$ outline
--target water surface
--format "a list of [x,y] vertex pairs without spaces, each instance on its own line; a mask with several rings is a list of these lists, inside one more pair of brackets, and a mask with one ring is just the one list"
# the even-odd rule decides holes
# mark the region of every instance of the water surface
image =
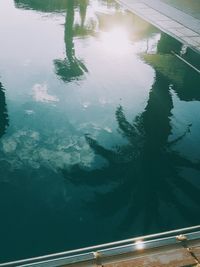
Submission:
[[130,14],[112,0],[0,0],[0,215],[0,232],[1,262],[41,255],[128,238],[135,236],[199,224],[200,180],[200,119],[200,79],[198,75],[174,56],[170,51],[181,52],[181,44],[139,18]]

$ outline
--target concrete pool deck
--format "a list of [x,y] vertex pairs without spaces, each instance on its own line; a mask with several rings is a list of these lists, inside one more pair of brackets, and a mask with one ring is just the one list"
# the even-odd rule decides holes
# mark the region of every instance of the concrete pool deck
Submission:
[[116,1],[124,6],[130,11],[134,13],[155,26],[164,32],[175,38],[198,53],[200,53],[200,20],[192,15],[185,11],[184,12],[178,9],[171,5],[167,4],[160,0],[118,0]]

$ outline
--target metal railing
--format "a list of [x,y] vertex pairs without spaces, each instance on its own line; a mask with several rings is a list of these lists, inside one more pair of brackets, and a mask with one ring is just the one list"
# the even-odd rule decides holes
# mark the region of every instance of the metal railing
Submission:
[[83,262],[87,262],[94,261],[98,259],[104,259],[130,253],[136,252],[140,250],[144,250],[146,251],[150,249],[180,244],[180,239],[176,236],[182,236],[189,241],[200,239],[200,225],[196,226],[155,234],[114,242],[109,243],[101,245],[95,246],[64,252],[28,259],[6,263],[0,264],[0,267],[11,267],[15,266],[32,267],[50,267],[67,265],[72,264],[77,264]]

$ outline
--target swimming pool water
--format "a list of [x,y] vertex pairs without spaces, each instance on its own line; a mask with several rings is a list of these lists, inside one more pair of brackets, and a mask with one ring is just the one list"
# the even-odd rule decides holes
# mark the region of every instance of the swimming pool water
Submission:
[[102,243],[198,224],[200,208],[200,149],[200,119],[200,76],[175,57],[170,51],[181,52],[181,44],[126,10],[111,0],[0,0],[0,215],[0,258],[1,262],[47,254]]

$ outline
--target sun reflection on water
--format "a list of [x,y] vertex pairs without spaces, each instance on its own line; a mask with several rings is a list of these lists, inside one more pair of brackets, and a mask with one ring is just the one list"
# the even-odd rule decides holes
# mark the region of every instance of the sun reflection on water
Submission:
[[130,51],[131,45],[129,37],[129,33],[127,29],[122,27],[114,27],[116,28],[112,28],[110,31],[104,32],[101,33],[100,38],[102,45],[103,49],[111,54],[120,55],[126,55]]

